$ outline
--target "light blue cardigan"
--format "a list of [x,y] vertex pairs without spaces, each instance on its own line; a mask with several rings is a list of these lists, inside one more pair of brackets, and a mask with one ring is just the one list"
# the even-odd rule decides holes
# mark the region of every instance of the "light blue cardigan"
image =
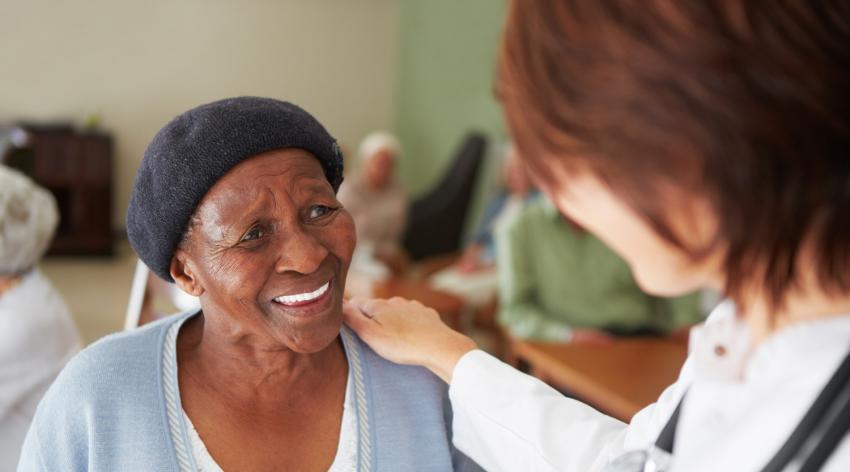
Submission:
[[[86,348],[70,362],[52,385],[39,406],[24,445],[18,471],[196,471],[180,401],[175,350],[177,334],[182,323],[198,311],[176,315],[136,330],[109,336]],[[358,471],[423,471],[480,470],[475,463],[454,449],[451,443],[451,417],[445,384],[424,369],[393,364],[379,357],[346,327],[341,332],[355,395],[355,412],[358,428]]]

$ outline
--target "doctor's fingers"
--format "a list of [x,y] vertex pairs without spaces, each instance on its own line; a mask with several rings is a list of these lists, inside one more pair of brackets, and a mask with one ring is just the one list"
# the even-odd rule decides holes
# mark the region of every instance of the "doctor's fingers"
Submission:
[[381,318],[387,321],[391,321],[386,318],[405,318],[404,322],[411,322],[422,316],[429,318],[439,317],[435,311],[425,306],[418,301],[405,299],[400,297],[395,297],[388,299],[378,299],[352,298],[349,303],[357,308],[365,317],[374,319]]
[[389,316],[404,322],[408,324],[422,320],[422,318],[430,318],[439,317],[436,312],[432,309],[415,300],[411,300],[399,297],[394,297],[387,300],[374,300],[368,308],[375,316],[385,317]]
[[365,331],[371,328],[371,325],[375,324],[372,319],[365,314],[353,301],[345,300],[342,306],[343,321],[347,325],[362,337]]
[[377,299],[373,299],[362,297],[353,297],[344,304],[344,308],[347,306],[359,313],[360,315],[371,319],[376,315],[383,300]]

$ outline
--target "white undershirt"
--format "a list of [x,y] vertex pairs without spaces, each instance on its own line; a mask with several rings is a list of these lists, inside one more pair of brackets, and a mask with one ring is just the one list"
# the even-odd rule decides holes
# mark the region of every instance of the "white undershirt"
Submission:
[[[327,472],[349,472],[357,470],[358,456],[357,427],[353,411],[353,400],[351,384],[351,374],[350,371],[347,381],[338,448],[333,462]],[[183,411],[184,418],[186,422],[193,456],[199,472],[224,472],[211,456],[187,414]]]

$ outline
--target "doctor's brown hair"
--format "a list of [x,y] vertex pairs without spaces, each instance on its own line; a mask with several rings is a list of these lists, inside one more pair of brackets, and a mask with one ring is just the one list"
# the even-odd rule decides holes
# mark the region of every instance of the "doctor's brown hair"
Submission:
[[[828,293],[850,292],[850,1],[787,0],[719,1],[514,0],[511,5],[501,48],[496,90],[504,105],[508,124],[531,172],[546,186],[553,184],[553,167],[589,170],[603,181],[662,237],[697,260],[716,246],[725,249],[726,294],[739,302],[744,289],[765,290],[774,309],[781,306],[785,295],[799,279],[798,257],[804,242],[812,241],[819,285]],[[687,247],[665,218],[671,206],[658,189],[673,188],[707,198],[718,217],[719,229],[710,247]]]

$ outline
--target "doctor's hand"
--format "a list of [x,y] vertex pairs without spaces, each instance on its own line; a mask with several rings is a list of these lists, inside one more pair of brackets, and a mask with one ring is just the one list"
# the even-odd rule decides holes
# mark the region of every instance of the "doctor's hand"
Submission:
[[454,367],[463,355],[477,347],[470,338],[453,330],[444,324],[436,311],[417,302],[396,297],[388,300],[378,299],[354,298],[343,303],[343,312],[345,323],[357,333],[373,350],[386,359],[399,364],[418,365],[424,366],[449,384]]
[[591,329],[572,329],[569,342],[591,345],[602,346],[607,346],[613,344],[615,340],[614,336],[603,331]]

